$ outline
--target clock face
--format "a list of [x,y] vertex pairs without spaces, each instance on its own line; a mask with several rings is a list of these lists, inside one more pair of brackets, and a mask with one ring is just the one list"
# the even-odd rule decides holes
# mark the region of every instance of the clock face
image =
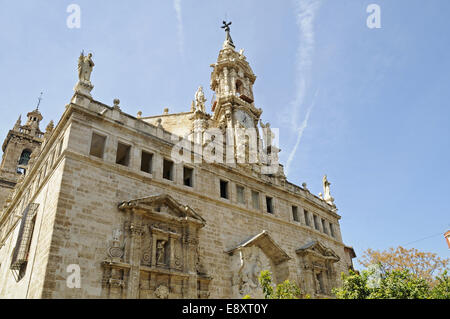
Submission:
[[235,113],[235,118],[240,124],[246,128],[249,128],[254,127],[254,121],[251,115],[246,112],[242,110],[237,110]]

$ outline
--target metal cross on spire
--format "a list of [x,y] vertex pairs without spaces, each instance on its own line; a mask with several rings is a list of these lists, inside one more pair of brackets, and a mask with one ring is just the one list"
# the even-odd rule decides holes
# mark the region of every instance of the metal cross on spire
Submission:
[[231,21],[227,23],[226,21],[223,21],[223,26],[220,27],[225,30],[226,34],[226,42],[228,42],[233,48],[234,46],[234,44],[230,35],[230,26],[232,23]]
[[39,110],[39,108],[42,98],[43,92],[41,92],[39,98],[38,99],[38,103],[36,109],[37,110]]

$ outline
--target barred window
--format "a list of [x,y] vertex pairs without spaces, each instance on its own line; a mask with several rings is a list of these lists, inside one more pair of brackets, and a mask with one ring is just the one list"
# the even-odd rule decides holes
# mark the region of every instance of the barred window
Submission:
[[10,269],[19,271],[19,276],[22,277],[24,273],[26,265],[28,261],[28,256],[35,222],[35,218],[37,210],[39,204],[31,203],[25,209],[23,213],[18,235],[15,247],[13,251],[12,259]]

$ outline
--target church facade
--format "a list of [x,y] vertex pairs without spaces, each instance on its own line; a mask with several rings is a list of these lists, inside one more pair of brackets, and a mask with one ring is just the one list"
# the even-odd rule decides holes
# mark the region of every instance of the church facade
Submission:
[[277,133],[261,120],[262,110],[254,105],[253,86],[256,78],[242,50],[237,52],[229,33],[229,26],[224,26],[227,36],[211,74],[211,87],[216,96],[208,114],[203,90],[200,86],[190,108],[182,113],[170,114],[167,109],[159,116],[132,116],[122,111],[118,98],[111,106],[92,99],[90,78],[94,65],[90,56],[81,55],[79,61],[79,80],[74,89],[75,93],[56,126],[51,122],[43,133],[39,128],[42,117],[38,109],[29,113],[27,122],[22,126],[20,118],[5,140],[0,175],[0,298],[222,298],[263,297],[257,278],[261,270],[270,270],[275,284],[289,279],[314,298],[332,298],[331,289],[340,285],[340,274],[352,267],[353,249],[343,243],[338,214],[326,175],[323,180],[324,193],[317,196],[311,193],[304,183],[301,187],[288,182],[278,159]]

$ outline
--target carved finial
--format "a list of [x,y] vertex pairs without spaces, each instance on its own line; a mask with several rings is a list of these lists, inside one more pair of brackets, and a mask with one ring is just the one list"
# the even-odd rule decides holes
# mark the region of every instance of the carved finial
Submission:
[[46,132],[50,132],[53,131],[54,127],[54,123],[52,119],[47,126],[46,128]]
[[194,99],[191,104],[191,110],[189,111],[194,112],[195,110],[195,104]]
[[113,109],[120,110],[120,105],[119,107],[120,102],[121,101],[117,98],[113,100]]
[[142,118],[142,111],[138,111],[137,116],[138,119]]
[[308,192],[309,192],[309,189],[307,188],[307,184],[308,183],[304,182],[302,184],[303,189]]
[[20,129],[21,123],[21,115],[19,115],[19,117],[15,124],[14,129],[14,130],[18,131]]
[[169,112],[169,108],[164,108],[163,113],[163,114],[167,115]]

